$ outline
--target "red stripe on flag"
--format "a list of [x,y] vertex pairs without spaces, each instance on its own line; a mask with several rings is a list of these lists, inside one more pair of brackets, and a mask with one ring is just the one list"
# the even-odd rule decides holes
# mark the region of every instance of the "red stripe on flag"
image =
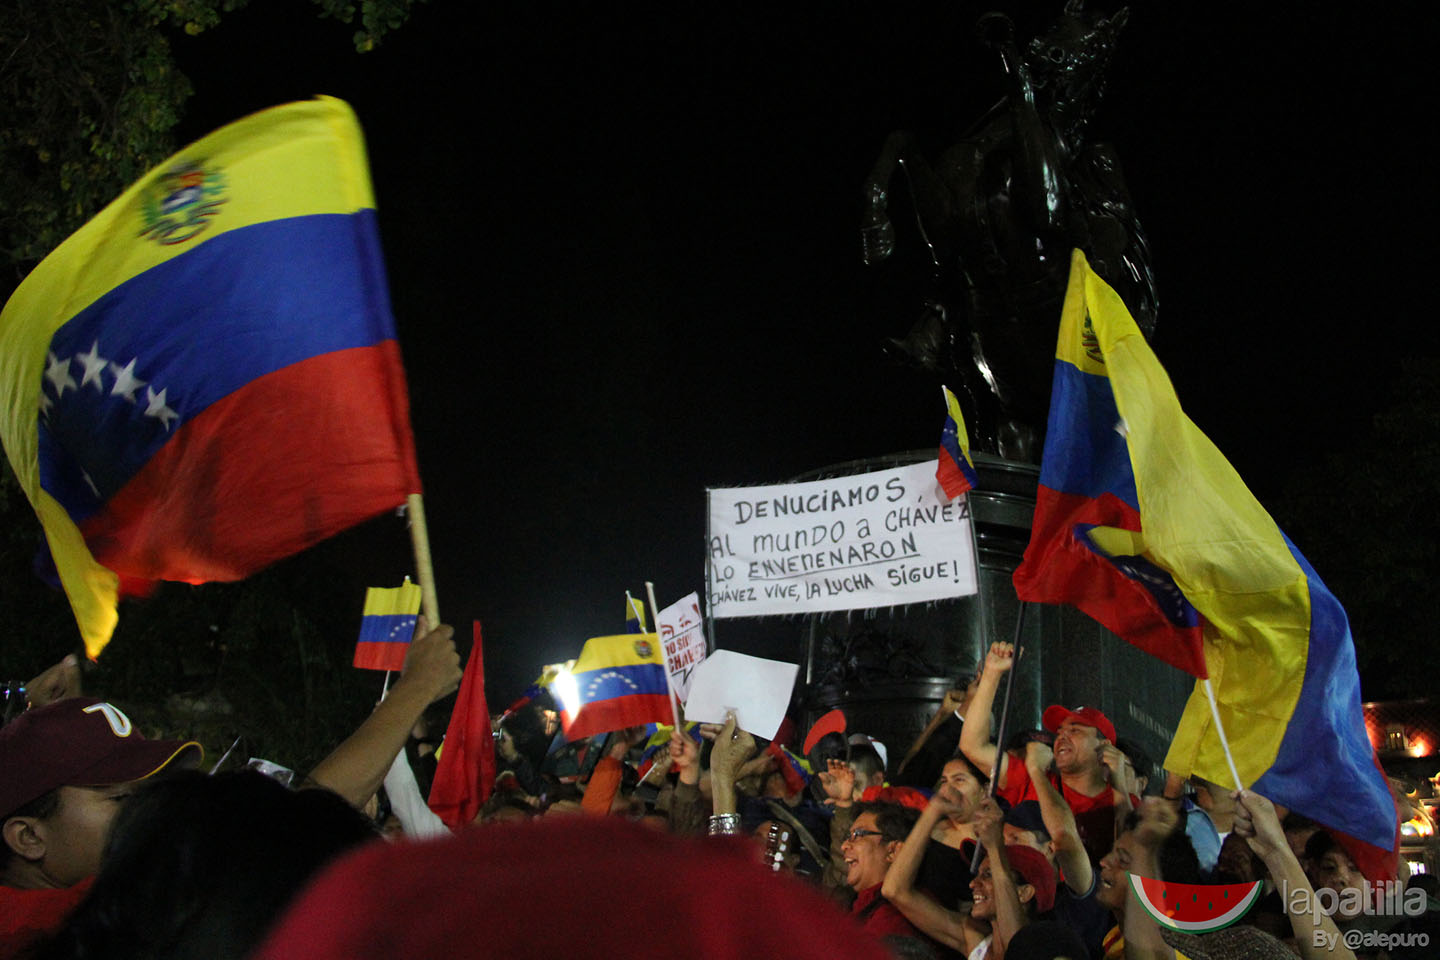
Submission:
[[561,722],[567,739],[571,740],[653,722],[664,723],[671,722],[672,716],[668,693],[631,695],[596,701],[585,705],[573,716],[567,711],[561,712]]
[[410,644],[398,642],[357,642],[352,665],[356,668],[389,671],[398,671],[402,669]]
[[407,494],[420,492],[398,346],[389,339],[377,345],[322,354],[261,377],[216,402],[176,431],[176,435],[81,528],[96,560],[123,576],[193,582],[239,579],[405,501]]
[[1206,677],[1201,628],[1173,625],[1153,595],[1138,582],[1124,575],[1108,560],[1080,542],[1075,533],[1076,525],[1088,524],[1140,531],[1140,515],[1122,500],[1108,492],[1096,498],[1058,492],[1042,484],[1038,487],[1032,536],[1023,561],[1012,577],[1018,597],[1023,601],[1073,605],[1134,646],[1196,677]]

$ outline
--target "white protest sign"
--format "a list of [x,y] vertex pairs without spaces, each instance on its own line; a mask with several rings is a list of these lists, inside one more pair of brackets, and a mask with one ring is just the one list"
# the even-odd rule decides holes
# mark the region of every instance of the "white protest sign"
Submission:
[[877,472],[795,484],[709,490],[709,613],[715,618],[823,612],[908,604],[975,594],[978,590],[968,498],[947,501],[937,487],[934,460]]
[[758,737],[773,739],[783,721],[799,668],[794,664],[754,657],[727,650],[717,650],[695,668],[685,712],[687,721],[707,723],[723,723],[727,710],[736,712],[738,727]]
[[682,703],[688,698],[694,669],[707,655],[707,645],[703,630],[698,594],[693,592],[684,598],[660,611],[656,616],[657,629],[671,685]]

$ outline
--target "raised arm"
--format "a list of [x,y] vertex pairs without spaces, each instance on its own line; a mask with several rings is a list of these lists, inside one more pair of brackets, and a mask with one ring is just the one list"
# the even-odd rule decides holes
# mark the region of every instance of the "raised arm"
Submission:
[[996,915],[992,931],[993,937],[991,956],[1002,958],[1011,940],[1026,923],[1026,917],[1020,900],[1019,889],[1010,874],[1010,867],[1005,851],[1002,814],[993,798],[986,796],[977,809],[974,820],[977,835],[988,856],[988,867]]
[[457,689],[461,678],[459,659],[453,640],[453,628],[443,624],[431,630],[423,615],[419,620],[400,677],[391,688],[389,694],[354,732],[312,770],[305,785],[328,788],[360,809],[380,787],[395,757],[404,746],[410,731],[427,706]]
[[705,832],[705,824],[708,813],[705,809],[704,799],[699,791],[700,771],[699,748],[695,741],[679,729],[672,731],[669,750],[673,765],[679,774],[677,786],[671,799],[670,818],[670,827],[673,832],[685,834],[701,834]]
[[732,713],[727,715],[726,723],[716,736],[710,757],[713,809],[714,815],[731,814],[737,813],[737,800],[735,786],[738,772],[755,752],[756,746],[753,735],[737,728],[736,716]]
[[[931,737],[953,716],[963,721],[965,711],[977,680],[972,680],[968,690],[947,690],[939,707],[926,726],[909,748],[895,771],[897,780],[902,776],[910,762],[915,759],[926,746]],[[954,750],[958,743],[947,748],[947,755]]]
[[1125,820],[1134,809],[1131,799],[1132,795],[1138,795],[1133,768],[1124,753],[1115,745],[1102,740],[1101,762],[1105,772],[1105,778],[1113,790],[1116,824],[1116,834],[1118,835]]
[[[1178,828],[1179,816],[1175,804],[1160,798],[1153,798],[1141,806],[1139,822],[1135,828],[1130,873],[1141,877],[1162,879],[1158,851],[1172,831]],[[1127,879],[1126,902],[1123,924],[1126,960],[1176,960],[1175,951],[1162,938],[1159,926],[1140,902],[1133,886]]]
[[827,770],[820,773],[819,778],[826,795],[825,804],[834,808],[830,823],[829,863],[825,865],[822,875],[822,885],[828,889],[837,890],[846,886],[846,868],[842,846],[847,838],[855,819],[854,794],[855,775],[853,769],[842,760],[832,758],[827,761]]
[[[991,720],[996,692],[1004,675],[1011,667],[1013,659],[1013,644],[997,642],[991,645],[965,719],[960,738],[960,749],[969,760],[984,772],[989,773],[994,766],[999,747],[990,742]],[[994,778],[995,784],[1004,783],[1008,760],[1002,758],[1001,765]]]
[[1056,860],[1060,867],[1065,884],[1075,893],[1082,896],[1089,892],[1094,882],[1093,867],[1080,839],[1072,810],[1047,775],[1053,762],[1053,753],[1049,745],[1037,741],[1026,744],[1025,762],[1028,774],[1036,792],[1044,824],[1051,837]]
[[964,914],[947,909],[917,889],[915,883],[931,834],[942,817],[952,809],[937,796],[932,799],[920,816],[901,847],[896,853],[883,882],[881,894],[922,932],[951,949],[967,952],[974,947],[972,932]]
[[[1292,893],[1281,900],[1292,927],[1301,956],[1305,960],[1354,960],[1355,954],[1344,942],[1331,916],[1323,912],[1316,913],[1314,890],[1289,845],[1272,803],[1266,798],[1250,791],[1232,793],[1235,804],[1233,831],[1245,839],[1254,853],[1259,856],[1276,885]],[[1316,946],[1317,932],[1325,933],[1324,944]],[[1293,895],[1298,889],[1307,895],[1297,897]]]

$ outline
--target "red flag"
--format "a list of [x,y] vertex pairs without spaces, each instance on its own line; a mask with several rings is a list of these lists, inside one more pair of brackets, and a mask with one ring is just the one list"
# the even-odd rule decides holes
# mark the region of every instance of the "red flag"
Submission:
[[470,824],[492,792],[496,773],[495,752],[484,688],[484,674],[480,623],[477,619],[473,624],[473,645],[463,676],[442,749],[428,801],[430,807],[451,830]]

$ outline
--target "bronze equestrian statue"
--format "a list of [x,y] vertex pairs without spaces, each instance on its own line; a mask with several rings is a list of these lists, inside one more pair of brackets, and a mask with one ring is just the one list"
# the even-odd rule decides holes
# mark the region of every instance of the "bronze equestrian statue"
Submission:
[[1021,52],[1009,17],[988,13],[976,23],[980,40],[997,54],[1006,79],[1006,95],[931,163],[920,153],[912,133],[892,132],[865,185],[862,242],[867,265],[887,258],[896,250],[897,236],[889,214],[890,189],[899,167],[909,188],[920,243],[935,275],[938,289],[906,337],[890,343],[901,355],[949,379],[961,394],[976,446],[1013,459],[1038,462],[1048,408],[1056,334],[1072,247],[1083,248],[1091,264],[1122,296],[1147,338],[1155,329],[1157,296],[1146,237],[1136,215],[1113,147],[1087,137],[1118,36],[1128,17],[1128,7],[1107,18],[1085,14],[1082,0],[1069,0],[1056,23]]

